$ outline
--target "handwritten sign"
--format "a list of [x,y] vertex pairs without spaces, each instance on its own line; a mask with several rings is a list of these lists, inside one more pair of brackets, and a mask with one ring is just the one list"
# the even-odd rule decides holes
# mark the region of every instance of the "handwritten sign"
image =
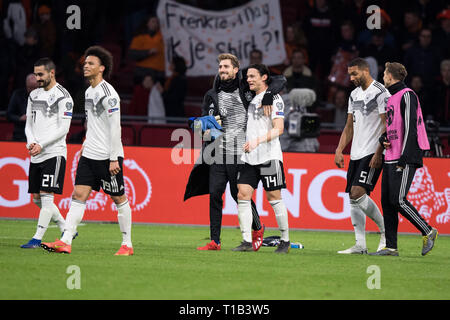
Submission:
[[274,65],[282,63],[286,56],[284,42],[279,0],[257,0],[251,1],[245,5],[222,11],[208,11],[181,4],[171,0],[161,0],[158,6],[157,13],[160,20],[161,30],[165,41],[166,61],[166,72],[174,54],[181,56],[187,61],[187,76],[204,76],[216,74],[218,66],[217,57],[220,53],[232,53],[238,57],[242,66],[247,66],[249,62],[249,54],[252,49],[260,49],[263,53],[263,63],[267,65]]

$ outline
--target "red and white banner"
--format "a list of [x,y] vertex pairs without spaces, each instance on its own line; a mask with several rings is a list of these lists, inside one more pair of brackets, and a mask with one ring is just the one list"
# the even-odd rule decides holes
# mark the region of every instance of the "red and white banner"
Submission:
[[[193,198],[183,202],[185,187],[193,164],[174,163],[173,159],[177,158],[192,163],[198,153],[187,149],[154,148],[142,147],[125,147],[124,172],[127,196],[131,204],[134,222],[174,224],[209,225],[209,200],[207,195]],[[281,192],[289,213],[289,224],[291,228],[328,230],[353,230],[350,218],[350,206],[348,196],[344,191],[346,182],[346,171],[335,167],[333,154],[316,154],[284,153],[284,163],[287,188]],[[409,201],[415,205],[425,219],[442,234],[450,234],[450,160],[426,158],[424,167],[418,170],[408,196]],[[28,192],[28,171],[30,160],[24,143],[0,142],[0,217],[37,219],[39,213]],[[83,219],[97,221],[117,221],[117,212],[114,204],[110,198],[102,192],[92,192],[87,204],[87,210]],[[70,205],[79,153],[80,145],[69,145],[64,190],[63,194],[55,196],[55,201],[64,217]],[[268,227],[277,227],[275,216],[264,195],[264,191],[261,186],[255,193],[255,201],[264,224]],[[237,207],[228,190],[224,197],[223,226],[238,226]],[[399,232],[418,232],[404,217],[400,222]],[[371,196],[381,209],[380,196],[381,178]],[[367,230],[377,231],[377,226],[367,218]],[[349,160],[348,155],[345,159],[347,167]]]

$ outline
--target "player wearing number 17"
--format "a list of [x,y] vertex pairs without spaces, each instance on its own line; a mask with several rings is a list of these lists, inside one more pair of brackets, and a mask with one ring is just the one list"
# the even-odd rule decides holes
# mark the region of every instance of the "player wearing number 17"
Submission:
[[65,253],[71,253],[72,236],[76,234],[77,226],[82,220],[86,207],[86,202],[92,190],[100,191],[100,186],[106,194],[110,195],[118,210],[118,220],[123,239],[122,245],[116,255],[133,255],[133,250],[131,240],[131,209],[125,194],[123,171],[123,160],[124,154],[121,140],[120,107],[120,100],[118,94],[110,84],[104,80],[111,72],[113,59],[110,53],[102,47],[94,46],[86,50],[83,70],[85,78],[89,81],[90,85],[85,92],[85,106],[87,118],[87,127],[86,138],[83,144],[81,157],[78,163],[71,205],[67,215],[63,238],[52,243],[42,243],[42,247],[50,252]]
[[63,232],[65,221],[54,202],[54,194],[61,194],[63,189],[67,151],[66,144],[66,136],[69,130],[72,116],[73,101],[70,95],[55,79],[55,64],[49,58],[41,58],[34,65],[34,72],[39,88],[30,92],[27,105],[25,133],[27,138],[27,148],[31,157],[31,163],[29,169],[29,191],[33,196],[33,201],[40,209],[36,233],[29,242],[20,247],[28,249],[38,248],[51,220],[55,221]]
[[375,203],[370,197],[370,193],[374,188],[379,177],[383,160],[383,149],[377,139],[385,132],[386,116],[386,104],[390,95],[384,86],[371,77],[368,64],[363,58],[356,58],[349,63],[348,68],[350,79],[356,87],[351,93],[348,102],[348,114],[347,121],[335,153],[335,164],[340,168],[344,167],[343,149],[352,141],[349,168],[348,166],[346,192],[349,193],[351,206],[350,213],[355,232],[356,243],[353,247],[337,252],[343,254],[363,254],[367,253],[365,233],[366,216],[372,219],[379,228],[381,235],[378,250],[384,249],[386,243],[384,221],[379,209]]

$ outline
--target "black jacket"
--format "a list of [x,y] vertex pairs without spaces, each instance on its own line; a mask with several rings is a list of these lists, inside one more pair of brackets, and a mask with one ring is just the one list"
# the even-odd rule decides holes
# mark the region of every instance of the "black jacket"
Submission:
[[[409,122],[409,130],[404,132],[404,140],[406,144],[401,156],[398,161],[397,165],[403,167],[407,164],[416,167],[423,167],[423,150],[421,150],[418,144],[417,131],[417,117],[418,99],[415,93],[409,92],[405,92],[402,97],[400,106],[403,119],[404,122]],[[403,82],[398,82],[387,88],[392,96],[399,91],[407,87]],[[409,95],[408,99],[405,100],[405,95]]]
[[[200,157],[197,160],[190,174],[186,187],[184,198],[184,202],[191,197],[202,195],[209,194],[209,164],[205,163],[203,156],[204,154],[202,149]],[[220,91],[220,79],[217,74],[212,88],[205,94],[202,107],[202,116],[208,115],[215,116],[220,114],[219,111],[218,94]],[[250,90],[246,79],[247,68],[239,71],[238,75],[239,83],[239,90],[240,96],[246,110],[247,110],[249,105],[255,94],[254,92]],[[271,76],[268,90],[274,95],[282,91],[286,83],[286,77],[282,76]],[[203,150],[206,145],[212,142],[206,142],[203,144]]]
[[25,121],[21,121],[20,117],[26,114],[28,95],[26,88],[21,88],[14,91],[8,106],[7,113],[7,118],[9,121],[14,123],[14,127],[13,138],[16,141],[26,141],[25,130]]

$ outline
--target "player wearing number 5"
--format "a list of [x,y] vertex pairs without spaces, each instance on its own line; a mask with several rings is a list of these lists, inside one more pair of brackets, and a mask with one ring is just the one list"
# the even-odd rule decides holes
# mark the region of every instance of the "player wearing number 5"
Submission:
[[29,242],[20,247],[25,248],[38,248],[51,220],[57,223],[61,231],[63,231],[65,221],[54,202],[54,194],[61,194],[63,189],[67,151],[66,144],[66,136],[69,130],[72,116],[73,101],[70,95],[55,79],[55,65],[49,58],[41,58],[34,65],[34,71],[39,87],[31,92],[28,98],[25,132],[27,140],[27,148],[31,157],[31,163],[29,169],[29,191],[33,196],[33,201],[40,209],[36,233]]
[[243,239],[242,243],[232,251],[252,251],[251,234],[252,217],[251,200],[254,191],[258,186],[260,180],[266,192],[266,196],[274,211],[281,234],[280,244],[275,252],[280,253],[288,253],[290,246],[287,209],[281,197],[281,189],[286,187],[281,146],[278,138],[284,131],[284,103],[280,95],[274,95],[271,113],[267,117],[262,106],[263,96],[268,88],[269,74],[268,68],[261,64],[254,64],[248,67],[247,79],[250,89],[256,93],[248,108],[248,116],[246,136],[246,141],[243,147],[244,153],[241,158],[244,163],[238,174],[238,216]]
[[116,255],[133,255],[133,250],[131,240],[131,209],[125,194],[123,171],[123,160],[124,154],[121,140],[120,107],[120,99],[114,88],[103,78],[108,78],[112,68],[112,55],[102,47],[94,46],[86,50],[83,70],[85,78],[89,81],[90,85],[85,92],[85,109],[87,117],[87,131],[76,173],[75,186],[69,211],[67,215],[63,238],[52,243],[42,243],[42,247],[48,251],[62,253],[71,253],[72,236],[76,234],[77,226],[82,220],[86,207],[86,202],[92,190],[100,191],[100,186],[106,194],[110,195],[118,210],[118,221],[123,238],[122,245]]
[[378,250],[385,248],[385,230],[383,218],[378,207],[370,197],[370,193],[374,188],[382,170],[383,154],[383,147],[378,143],[378,139],[385,130],[386,116],[386,104],[390,95],[383,85],[375,80],[370,76],[368,63],[363,58],[355,58],[348,66],[348,72],[351,80],[356,87],[350,94],[348,105],[348,114],[347,121],[335,153],[335,164],[340,168],[344,168],[343,150],[352,141],[349,166],[347,173],[347,184],[345,192],[349,193],[351,208],[350,213],[355,232],[356,243],[353,247],[337,252],[343,254],[366,254],[367,250],[365,234],[366,215],[376,223],[381,233]]

